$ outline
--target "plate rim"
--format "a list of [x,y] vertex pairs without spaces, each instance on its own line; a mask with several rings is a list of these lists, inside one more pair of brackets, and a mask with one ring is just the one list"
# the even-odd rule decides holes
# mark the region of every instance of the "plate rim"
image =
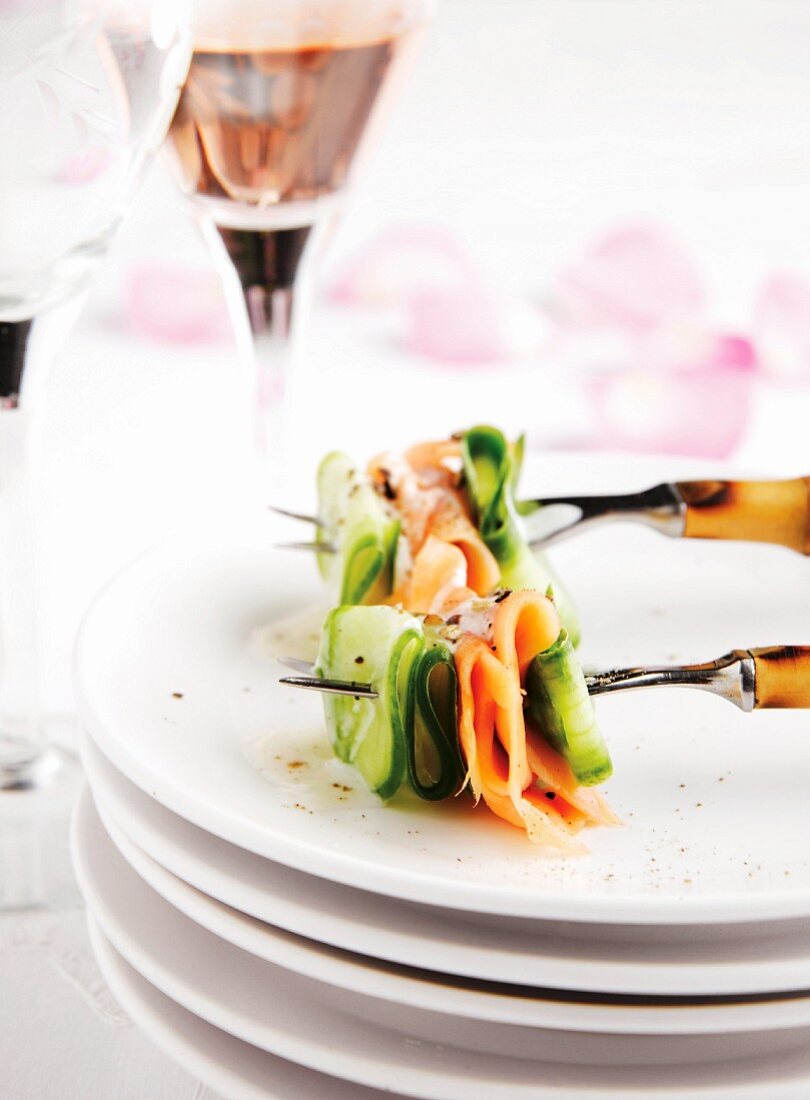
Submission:
[[[581,990],[582,1001],[567,997],[556,1000],[543,995],[547,990],[537,989],[537,996],[510,994],[504,982],[495,990],[459,988],[450,976],[422,970],[422,976],[390,973],[379,960],[358,956],[348,959],[332,959],[327,945],[288,933],[281,934],[303,942],[292,943],[292,954],[307,964],[304,970],[280,950],[265,954],[250,947],[251,936],[232,932],[242,914],[188,885],[161,866],[129,839],[97,803],[94,807],[108,836],[126,862],[152,889],[191,920],[235,946],[290,971],[354,993],[418,1009],[487,1022],[564,1031],[582,1031],[636,1035],[710,1034],[730,1030],[775,1030],[785,1026],[757,1016],[757,1008],[764,1013],[773,1005],[803,1008],[806,1015],[790,1022],[790,1027],[810,1027],[810,990],[787,997],[776,995],[751,1002],[720,1004],[693,1003],[686,997],[680,1005],[622,1004],[620,993],[607,1003],[587,1000],[587,993]],[[269,924],[268,940],[283,938]],[[428,990],[442,990],[441,995],[433,1002]],[[315,958],[320,957],[325,972],[318,974]],[[577,1018],[576,1009],[586,1012],[585,1018]],[[740,1022],[724,1019],[739,1014]],[[695,1028],[697,1020],[710,1026]],[[397,987],[408,997],[397,996]],[[444,995],[456,1003],[443,1002]]]
[[[186,866],[180,866],[172,860],[171,852],[181,848],[181,857],[200,865],[202,857],[189,852],[184,840],[167,840],[164,832],[147,823],[147,833],[156,834],[164,847],[157,854],[140,841],[145,838],[130,836],[128,830],[132,823],[132,816],[136,817],[136,832],[144,809],[156,806],[161,813],[168,814],[184,827],[196,830],[200,829],[150,798],[119,772],[85,733],[82,745],[82,755],[86,773],[96,802],[106,803],[107,810],[130,841],[146,853],[153,861],[193,889],[207,894],[228,907],[245,913],[264,923],[274,923],[268,916],[270,908],[278,919],[277,898],[265,907],[243,898],[240,905],[235,897],[220,895],[229,893],[229,887],[222,887],[222,872],[217,858],[212,865],[210,854],[204,863],[205,873],[213,878],[199,878]],[[666,973],[662,980],[671,981],[674,975],[678,980],[678,988],[656,989],[649,982],[650,963],[631,964],[624,959],[612,962],[578,962],[573,964],[578,968],[572,977],[570,973],[555,979],[553,987],[594,993],[663,996],[701,996],[709,993],[704,986],[697,989],[682,985],[684,974],[696,969],[704,970],[716,980],[717,964],[672,964],[658,967]],[[778,965],[788,985],[780,984],[774,990],[772,980],[761,978],[762,964],[730,961],[722,966],[724,970],[735,977],[734,986],[720,991],[725,995],[791,992],[804,987],[804,983],[793,984],[798,968],[796,958],[781,961]],[[451,967],[446,973],[461,978],[474,977],[469,968],[474,965],[471,957],[467,966],[455,960],[457,954],[467,954],[480,961],[482,951],[491,954],[493,947],[454,943],[450,946],[451,956],[448,964],[446,939],[436,936],[432,942],[442,947],[444,965]],[[642,984],[629,988],[616,989],[601,974],[603,969],[633,971],[635,983],[642,979]],[[394,953],[399,949],[389,945],[386,950],[375,946],[377,954],[371,955],[371,945],[365,942],[369,955],[393,963],[418,968],[418,961],[405,961]],[[112,780],[124,785],[123,795],[129,796],[128,783],[135,796],[144,799],[144,806],[133,808],[122,799],[122,792],[110,786],[110,776],[102,774],[98,769],[99,762],[112,772]],[[522,979],[526,978],[525,966],[533,963],[525,952],[507,959],[508,973],[519,973]],[[334,925],[329,945],[359,955],[357,943],[335,935]],[[288,919],[279,925],[283,930],[305,938],[313,939],[311,927],[303,930]],[[542,965],[550,968],[572,966],[570,960],[539,956]],[[489,967],[504,967],[503,955],[493,954]],[[369,895],[375,901],[389,906],[394,900],[382,895]],[[330,884],[324,880],[315,879],[315,883],[327,890]],[[424,907],[426,916],[429,921],[434,911],[433,907]],[[803,962],[810,978],[810,954]],[[511,982],[500,972],[493,980]],[[341,923],[352,924],[352,917],[342,916]],[[283,871],[295,874],[305,873],[284,867]],[[409,950],[418,951],[417,942],[413,942]],[[245,853],[252,859],[262,859],[252,853]],[[169,847],[169,863],[166,859],[166,842]],[[115,816],[127,818],[123,825]],[[754,969],[753,987],[750,973]],[[741,980],[740,973],[750,975]],[[488,934],[494,936],[494,931],[487,929]],[[339,889],[354,889],[340,885]]]
[[[89,910],[87,916],[88,934],[94,956],[104,979],[116,1000],[148,1038],[168,1057],[216,1092],[237,1100],[291,1100],[300,1096],[300,1092],[273,1095],[268,1090],[270,1081],[275,1080],[280,1066],[286,1072],[323,1078],[333,1092],[336,1086],[346,1087],[342,1100],[371,1100],[386,1095],[398,1100],[397,1094],[386,1094],[311,1070],[254,1047],[250,1054],[268,1062],[268,1070],[262,1070],[263,1085],[259,1085],[236,1075],[240,1071],[207,1057],[207,1049],[193,1045],[190,1039],[179,1040],[151,1000],[153,996],[168,1003],[171,1012],[178,1012],[190,1026],[217,1033],[218,1041],[243,1048],[251,1045],[196,1015],[153,985],[118,952],[102,930]],[[143,984],[145,991],[133,990],[134,983]],[[240,1050],[237,1065],[243,1064],[244,1051]]]

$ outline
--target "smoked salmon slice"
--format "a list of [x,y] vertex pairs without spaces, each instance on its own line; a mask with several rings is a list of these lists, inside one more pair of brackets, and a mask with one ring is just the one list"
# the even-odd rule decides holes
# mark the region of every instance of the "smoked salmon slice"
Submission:
[[466,633],[456,645],[455,658],[459,689],[459,740],[475,800],[482,799],[495,814],[526,832],[531,840],[570,853],[587,850],[573,834],[587,824],[614,824],[618,821],[602,796],[591,789],[579,786],[566,761],[535,731],[527,728],[524,714],[522,677],[535,655],[553,644],[560,631],[559,618],[552,602],[540,593],[528,591],[508,594],[497,603],[492,622],[491,641]]

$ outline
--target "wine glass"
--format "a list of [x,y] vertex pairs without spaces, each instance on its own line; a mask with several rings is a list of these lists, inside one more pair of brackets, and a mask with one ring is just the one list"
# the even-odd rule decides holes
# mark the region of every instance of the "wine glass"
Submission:
[[291,352],[292,318],[300,314],[302,282],[310,259],[334,226],[352,176],[415,49],[433,5],[432,0],[201,0],[195,8],[193,59],[166,144],[170,164],[223,265],[241,352],[255,397],[255,428],[260,451],[269,459],[269,474],[282,481],[285,455],[283,404]]
[[189,11],[185,0],[0,0],[0,387],[0,801],[19,797],[6,792],[41,788],[71,773],[71,759],[48,741],[39,683],[36,557],[36,508],[43,394],[47,372],[83,300],[84,291],[135,191],[151,152],[159,146],[174,110],[190,57]]

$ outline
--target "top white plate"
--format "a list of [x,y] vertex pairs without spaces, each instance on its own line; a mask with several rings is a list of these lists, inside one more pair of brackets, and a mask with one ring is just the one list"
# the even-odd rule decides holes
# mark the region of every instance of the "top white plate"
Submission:
[[[81,629],[75,657],[78,710],[92,735],[115,764],[150,795],[188,820],[241,847],[316,875],[369,890],[447,907],[525,917],[643,923],[750,921],[810,915],[810,868],[808,864],[810,745],[807,713],[772,712],[747,716],[714,697],[675,688],[600,700],[599,716],[613,752],[616,774],[607,791],[626,826],[588,832],[589,856],[563,859],[532,847],[521,834],[463,798],[435,807],[403,795],[381,807],[327,750],[318,697],[279,686],[271,651],[313,655],[313,637],[280,624],[319,598],[314,562],[273,548],[279,528],[258,518],[233,531],[212,529],[169,542],[119,575],[96,600]],[[582,535],[561,547],[556,560],[582,610],[585,662],[598,665],[707,659],[738,646],[807,642],[810,622],[810,562],[779,548],[670,540],[643,529],[616,526]],[[685,473],[676,465],[589,457],[530,461],[523,483],[534,492],[632,489]]]

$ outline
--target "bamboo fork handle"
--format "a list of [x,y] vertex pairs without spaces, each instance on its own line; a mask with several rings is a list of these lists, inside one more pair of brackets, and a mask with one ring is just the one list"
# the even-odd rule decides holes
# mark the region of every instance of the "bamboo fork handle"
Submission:
[[686,505],[684,537],[764,542],[783,545],[803,554],[810,554],[810,477],[778,481],[699,481],[681,482],[676,485]]
[[810,708],[810,646],[774,646],[748,650],[755,664],[755,708]]

